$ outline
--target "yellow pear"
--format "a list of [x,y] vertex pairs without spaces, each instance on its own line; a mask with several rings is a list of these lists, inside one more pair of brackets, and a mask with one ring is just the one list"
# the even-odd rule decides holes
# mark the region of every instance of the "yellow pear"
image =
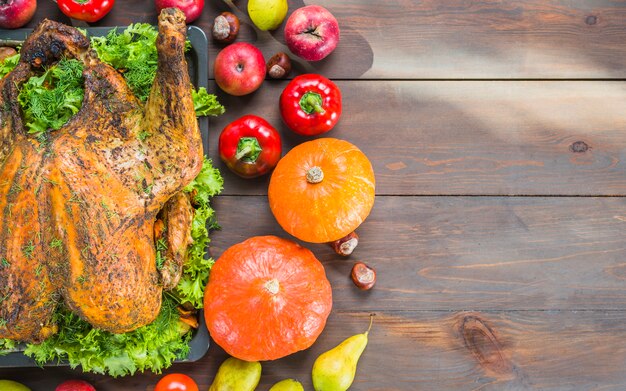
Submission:
[[368,335],[372,322],[372,318],[370,318],[370,326],[366,332],[349,337],[336,347],[320,355],[314,363],[312,371],[312,379],[315,391],[346,391],[351,385],[355,376],[358,361],[368,342]]
[[253,23],[260,29],[265,31],[277,29],[285,18],[288,10],[288,5],[287,0],[250,0],[248,3],[248,13]]
[[302,385],[299,381],[292,379],[285,379],[275,384],[271,387],[269,391],[304,391],[304,389]]
[[219,368],[214,380],[208,391],[254,391],[260,380],[262,368],[260,362],[249,362],[230,357],[223,362]]
[[0,380],[0,390],[5,391],[30,391],[31,389],[20,383],[14,381],[8,380]]

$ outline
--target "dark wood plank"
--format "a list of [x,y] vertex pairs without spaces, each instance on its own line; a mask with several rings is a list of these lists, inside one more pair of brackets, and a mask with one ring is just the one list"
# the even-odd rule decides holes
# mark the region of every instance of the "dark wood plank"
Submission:
[[[455,197],[377,197],[372,214],[358,230],[362,242],[349,259],[337,255],[326,245],[306,244],[325,265],[327,274],[333,288],[335,309],[374,311],[389,309],[406,310],[494,310],[523,309],[527,310],[592,309],[626,309],[626,247],[623,233],[626,226],[625,199],[621,198]],[[223,229],[213,233],[212,254],[217,258],[227,248],[251,236],[268,234],[289,237],[278,225],[268,209],[266,197],[218,197],[215,202],[219,222]],[[349,278],[351,267],[356,260],[362,260],[377,270],[378,282],[372,291],[364,292],[356,290]]]
[[[444,1],[363,0],[327,1],[313,2],[326,7],[334,13],[340,23],[342,39],[336,51],[326,59],[303,69],[313,70],[335,78],[435,79],[464,78],[490,79],[495,78],[624,78],[626,66],[626,7],[625,3],[606,0],[589,2],[584,0],[468,1],[460,0]],[[272,34],[261,32],[247,26],[240,39],[257,44],[267,57],[284,48],[282,27]],[[210,2],[209,18],[202,19],[197,23],[208,31],[213,17],[223,10],[230,10],[224,2]],[[313,3],[300,0],[291,0],[290,12],[304,5]],[[243,17],[247,14],[247,1],[235,1]]]
[[[519,82],[353,81],[338,81],[343,94],[344,112],[336,128],[324,135],[349,140],[361,148],[373,163],[377,181],[377,194],[461,195],[466,194],[496,195],[626,195],[626,160],[623,155],[626,148],[626,117],[623,109],[626,105],[626,82]],[[279,129],[285,142],[283,152],[308,139],[294,134],[282,123],[278,107],[278,98],[287,82],[265,82],[262,89],[248,97],[230,97],[214,88],[227,110],[226,114],[210,121],[210,156],[218,159],[218,137],[224,126],[244,114],[254,114],[262,116]],[[221,162],[220,167],[226,178],[225,194],[266,194],[268,179],[243,180],[231,174]]]
[[[376,313],[368,345],[359,363],[356,379],[351,391],[406,390],[620,390],[626,389],[626,374],[623,369],[626,362],[626,313],[622,311],[517,311],[479,313],[475,312],[385,311]],[[293,377],[301,381],[307,390],[312,390],[310,374],[313,363],[317,356],[351,335],[363,332],[367,327],[369,313],[334,311],[324,332],[311,349],[280,360],[263,363],[263,373],[258,390],[267,390],[274,383],[284,378]],[[120,379],[91,375],[82,376],[68,369],[45,368],[35,369],[0,370],[0,377],[22,380],[35,391],[52,390],[56,384],[69,378],[82,377],[92,382],[99,391],[152,390],[159,377],[145,374]],[[219,365],[227,356],[222,350],[214,346],[205,357],[195,364],[179,364],[166,371],[189,374],[199,385],[201,390],[208,388]]]
[[[312,70],[334,78],[418,78],[422,79],[473,78],[487,79],[494,78],[625,78],[626,72],[626,3],[607,0],[589,1],[538,0],[474,1],[455,0],[449,1],[349,0],[345,1],[315,1],[331,10],[338,18],[342,31],[342,39],[337,50],[325,60],[311,65],[297,67],[299,71]],[[95,25],[123,25],[137,21],[154,22],[156,18],[153,2],[138,0],[118,1],[111,13]],[[244,21],[239,40],[256,43],[268,58],[277,51],[285,49],[282,28],[272,33],[256,31],[249,23]],[[209,33],[213,18],[220,12],[231,8],[222,1],[208,1],[203,16],[195,23]],[[39,2],[40,9],[31,25],[45,17],[57,18],[61,15],[53,2]],[[247,16],[247,0],[236,1],[241,16]],[[304,0],[289,0],[290,12],[304,5]],[[212,59],[221,46],[210,44]]]

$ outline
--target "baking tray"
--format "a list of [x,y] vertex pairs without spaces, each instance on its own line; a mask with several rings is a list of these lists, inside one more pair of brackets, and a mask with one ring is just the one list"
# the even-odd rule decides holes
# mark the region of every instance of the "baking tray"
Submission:
[[[204,32],[196,26],[188,26],[187,34],[192,47],[186,54],[190,78],[196,88],[204,87],[208,89],[208,41]],[[202,310],[198,313],[199,326],[190,342],[190,350],[188,356],[184,359],[178,360],[174,362],[191,362],[196,361],[203,357],[208,350],[210,342],[209,334],[205,322]],[[18,346],[18,350],[0,357],[0,368],[19,367],[39,367],[34,360],[24,355]],[[34,30],[30,29],[6,30],[0,29],[0,40],[24,40]],[[200,117],[198,121],[203,143],[205,154],[208,150],[208,143],[209,121],[208,117]],[[89,36],[104,36],[114,29],[122,32],[127,26],[120,26],[116,27],[97,27],[85,29]],[[66,361],[48,363],[44,366],[68,366]]]

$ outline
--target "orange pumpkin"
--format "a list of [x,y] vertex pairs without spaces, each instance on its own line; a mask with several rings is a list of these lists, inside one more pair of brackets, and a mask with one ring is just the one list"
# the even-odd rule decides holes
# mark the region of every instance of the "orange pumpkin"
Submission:
[[271,177],[268,193],[270,207],[279,224],[290,234],[304,241],[315,243],[331,242],[340,239],[354,231],[368,216],[373,206],[375,197],[375,182],[374,173],[370,162],[363,152],[347,141],[331,138],[322,138],[297,145],[280,160]]
[[323,267],[311,251],[291,241],[273,236],[253,237],[226,250],[213,266],[204,296],[204,316],[213,340],[231,356],[248,361],[274,360],[310,347],[323,330],[332,307],[332,292]]

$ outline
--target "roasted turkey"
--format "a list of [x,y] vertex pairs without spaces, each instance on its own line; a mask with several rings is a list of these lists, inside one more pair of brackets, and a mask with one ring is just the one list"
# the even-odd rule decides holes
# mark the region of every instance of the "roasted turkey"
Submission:
[[[147,103],[143,106],[132,93],[121,74],[97,58],[86,37],[74,28],[48,20],[43,21],[23,44],[19,65],[0,82],[0,338],[35,342],[43,340],[56,331],[51,316],[60,302],[97,328],[116,333],[127,332],[152,322],[159,312],[163,290],[173,288],[178,280],[190,238],[192,209],[188,197],[182,190],[198,173],[202,167],[203,150],[190,90],[191,85],[184,54],[186,35],[185,16],[177,9],[165,9],[159,17],[158,52],[158,71]],[[81,110],[60,129],[49,133],[48,141],[43,143],[25,131],[17,98],[21,85],[32,76],[64,57],[83,61],[85,94]],[[155,262],[155,222],[158,218],[159,233],[167,239],[170,257],[159,271]],[[163,221],[167,222],[167,232],[163,233]]]

